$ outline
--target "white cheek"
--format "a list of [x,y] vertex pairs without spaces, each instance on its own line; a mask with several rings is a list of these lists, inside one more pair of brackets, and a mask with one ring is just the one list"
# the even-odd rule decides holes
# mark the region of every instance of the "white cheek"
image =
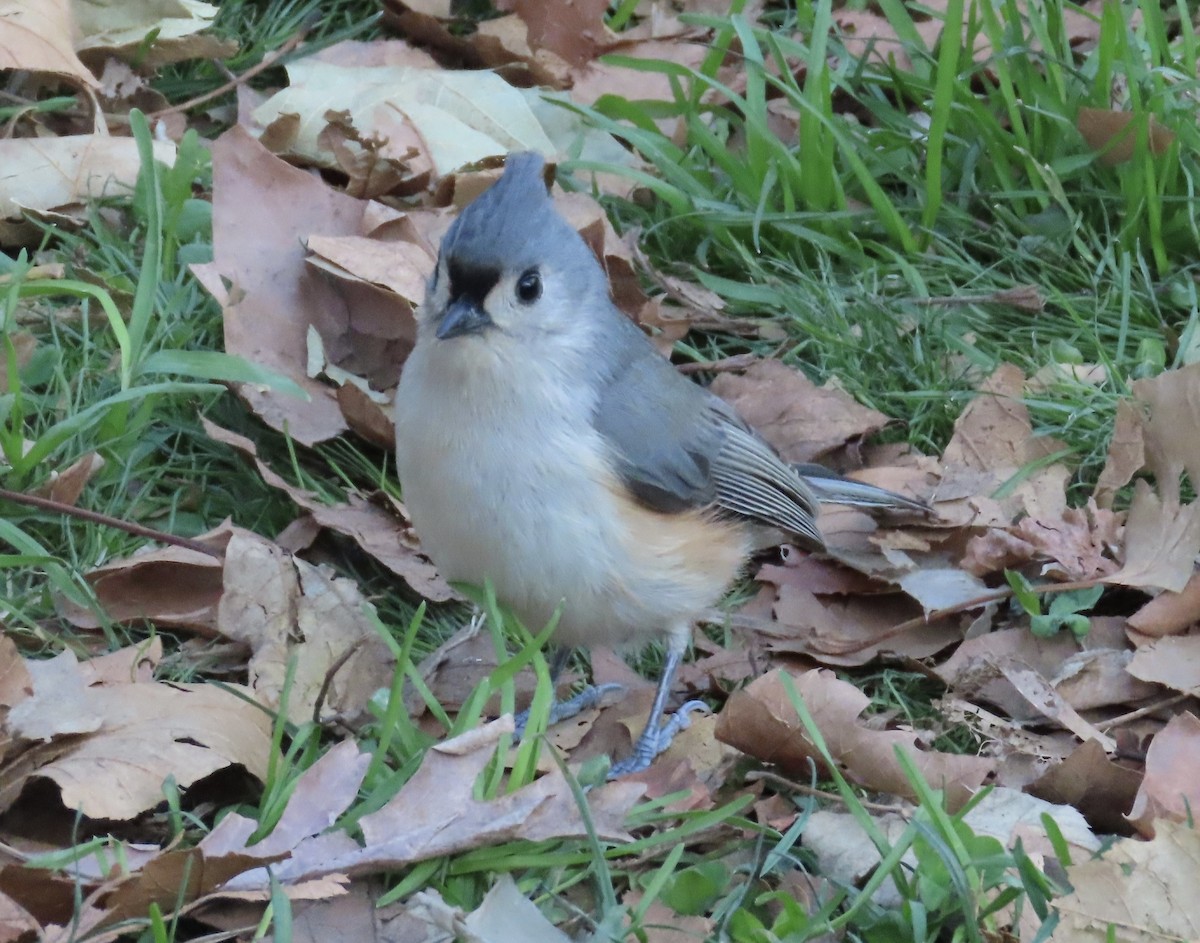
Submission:
[[495,286],[486,297],[484,304],[485,309],[496,325],[509,330],[518,329],[532,314],[529,306],[522,305],[515,299],[512,281],[504,280]]

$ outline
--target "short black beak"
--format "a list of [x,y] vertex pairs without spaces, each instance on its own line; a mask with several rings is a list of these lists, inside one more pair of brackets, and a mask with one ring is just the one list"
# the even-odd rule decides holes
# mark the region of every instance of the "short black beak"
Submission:
[[436,336],[440,339],[447,339],[469,334],[479,333],[494,322],[477,302],[469,297],[461,296],[450,302],[438,325]]

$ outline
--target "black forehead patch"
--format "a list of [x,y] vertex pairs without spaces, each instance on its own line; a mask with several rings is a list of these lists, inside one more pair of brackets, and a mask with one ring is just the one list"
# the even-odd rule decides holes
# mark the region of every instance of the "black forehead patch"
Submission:
[[450,294],[452,298],[465,296],[479,303],[483,301],[500,279],[501,272],[498,267],[483,265],[468,265],[452,257],[448,263],[448,273],[450,281]]

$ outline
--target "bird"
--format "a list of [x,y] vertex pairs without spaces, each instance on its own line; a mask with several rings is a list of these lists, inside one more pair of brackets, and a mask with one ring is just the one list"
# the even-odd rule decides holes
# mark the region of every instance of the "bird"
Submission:
[[499,180],[467,206],[446,231],[417,316],[417,342],[403,366],[395,397],[397,468],[403,500],[425,553],[447,580],[492,585],[498,599],[534,632],[559,616],[551,641],[559,652],[596,645],[628,650],[660,639],[666,652],[648,722],[629,755],[610,766],[610,778],[645,770],[686,722],[692,703],[664,722],[671,685],[698,617],[718,601],[742,571],[764,528],[782,531],[796,546],[816,552],[825,547],[816,520],[819,499],[915,509],[925,505],[814,467],[793,468],[723,400],[678,372],[635,323],[613,304],[605,271],[587,244],[554,207],[540,154],[511,153]]

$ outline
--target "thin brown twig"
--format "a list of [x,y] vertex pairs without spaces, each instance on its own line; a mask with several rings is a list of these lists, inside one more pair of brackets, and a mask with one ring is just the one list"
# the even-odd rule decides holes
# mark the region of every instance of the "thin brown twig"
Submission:
[[1174,694],[1134,710],[1094,725],[1097,730],[1105,732],[1115,727],[1129,723],[1190,698],[1197,694],[1198,688],[1193,688],[1188,691]]
[[201,542],[160,531],[97,512],[81,508],[51,499],[0,488],[0,499],[11,501],[15,503],[117,529],[133,535],[195,551],[219,559],[224,558],[224,553]]
[[185,112],[199,105],[228,93],[258,74],[273,66],[279,59],[294,50],[304,39],[312,27],[311,23],[306,22],[300,26],[297,32],[276,49],[264,55],[262,59],[240,75],[235,75],[228,81],[217,88],[184,102],[151,113],[147,116],[149,120],[157,120],[172,114]]
[[312,717],[314,725],[321,726],[321,712],[328,696],[334,679],[336,675],[362,646],[364,639],[360,638],[351,644],[334,662],[327,671],[314,704]]
[[708,362],[691,362],[680,364],[676,367],[677,371],[682,374],[735,372],[747,369],[763,358],[753,354],[744,353]]
[[[745,778],[748,782],[765,781],[793,792],[846,805],[847,801],[840,794],[818,789],[795,781],[770,771],[760,770],[748,773]],[[862,806],[869,811],[881,814],[894,813],[903,816],[909,814],[904,807],[897,805],[889,805],[859,800]]]

